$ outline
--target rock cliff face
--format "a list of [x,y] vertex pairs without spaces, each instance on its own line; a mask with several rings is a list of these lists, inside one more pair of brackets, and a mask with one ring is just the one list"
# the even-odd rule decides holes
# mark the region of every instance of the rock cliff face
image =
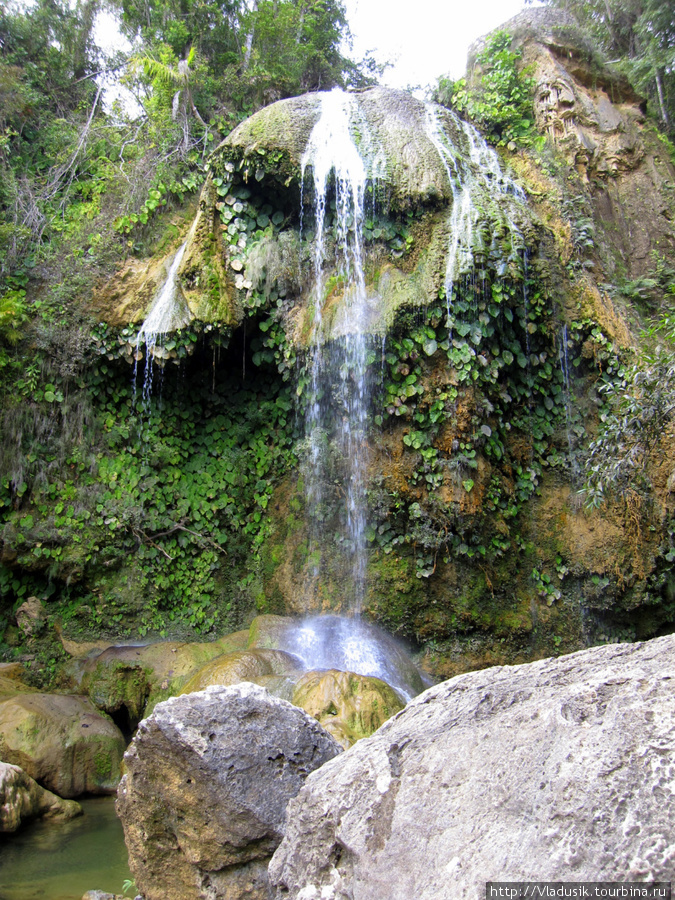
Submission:
[[[364,615],[419,646],[427,669],[438,678],[489,665],[520,662],[601,642],[652,637],[675,626],[675,590],[672,572],[675,444],[667,434],[647,465],[654,490],[649,502],[586,511],[581,496],[586,454],[605,413],[606,388],[640,344],[640,330],[671,289],[675,259],[675,175],[669,146],[645,119],[639,100],[565,15],[533,9],[506,25],[522,55],[523,76],[533,78],[538,137],[529,148],[492,150],[450,111],[382,88],[347,96],[350,136],[367,166],[362,238],[363,283],[372,314],[367,317],[369,408],[364,467]],[[215,152],[195,218],[172,219],[155,259],[134,261],[95,298],[95,314],[108,323],[95,338],[102,364],[91,399],[102,436],[94,474],[72,470],[73,483],[39,507],[28,489],[17,510],[7,508],[2,550],[6,565],[46,586],[48,578],[73,585],[72,627],[89,628],[95,598],[104,598],[101,628],[119,641],[123,621],[144,634],[174,629],[185,639],[195,625],[220,633],[245,627],[256,613],[295,615],[346,611],[352,562],[345,527],[344,486],[348,480],[338,415],[326,433],[321,510],[312,509],[306,484],[313,465],[302,425],[312,380],[312,340],[330,357],[346,340],[345,311],[351,301],[340,266],[335,200],[328,186],[321,285],[317,281],[312,172],[306,154],[327,97],[315,94],[274,104],[240,125]],[[185,686],[190,651],[176,648],[175,659],[143,662],[141,651],[72,666],[72,678],[115,715],[135,722],[142,706]],[[162,407],[142,402],[137,330],[178,246],[188,239],[177,279],[194,321],[156,350],[152,365],[171,362],[162,386]],[[45,602],[45,622],[24,638],[28,649],[47,638],[60,604]],[[113,666],[126,666],[124,691],[107,683]],[[316,291],[324,304],[320,323],[314,316]],[[135,395],[128,384],[138,361]],[[195,590],[197,609],[185,600]]]
[[217,900],[267,900],[267,862],[284,834],[286,803],[297,793],[309,773],[342,751],[339,745],[306,713],[253,684],[243,684],[232,687],[215,687],[160,703],[141,726],[125,757],[127,772],[120,785],[117,804],[137,886],[147,900],[191,900],[202,895]]
[[670,880],[675,862],[674,802],[670,787],[674,767],[675,699],[670,685],[675,675],[675,636],[640,644],[593,649],[562,658],[460,676],[425,692],[372,736],[312,774],[289,807],[286,834],[268,869],[276,900],[476,900],[485,896],[485,881],[617,881]]
[[643,102],[623,76],[603,59],[571,18],[562,13],[549,10],[533,10],[511,20],[503,27],[514,34],[515,44],[523,48],[523,65],[531,72],[535,83],[534,111],[539,131],[550,139],[578,177],[577,184],[585,199],[585,211],[594,221],[596,242],[594,257],[600,282],[622,276],[631,279],[654,274],[655,256],[671,261],[675,253],[675,232],[673,228],[673,163],[667,146],[652,126],[647,125],[643,110]]

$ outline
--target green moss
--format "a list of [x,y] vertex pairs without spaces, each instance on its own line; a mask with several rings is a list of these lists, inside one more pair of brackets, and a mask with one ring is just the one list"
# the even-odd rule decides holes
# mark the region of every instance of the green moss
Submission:
[[103,748],[97,750],[94,756],[94,766],[97,779],[103,782],[109,781],[112,777],[113,771],[112,759],[105,749]]
[[375,551],[369,554],[367,581],[368,586],[365,607],[368,614],[391,632],[414,635],[416,621],[420,611],[425,605],[424,586],[415,576],[416,570],[414,559],[408,555],[388,554],[383,551]]

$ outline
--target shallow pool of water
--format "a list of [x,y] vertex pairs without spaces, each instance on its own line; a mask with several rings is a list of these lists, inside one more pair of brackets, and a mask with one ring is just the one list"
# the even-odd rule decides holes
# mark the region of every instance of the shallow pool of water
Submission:
[[122,895],[124,881],[130,878],[127,854],[121,825],[115,814],[113,797],[81,799],[84,815],[68,822],[60,823],[37,821],[10,835],[0,835],[0,900],[79,900],[87,890],[96,889]]

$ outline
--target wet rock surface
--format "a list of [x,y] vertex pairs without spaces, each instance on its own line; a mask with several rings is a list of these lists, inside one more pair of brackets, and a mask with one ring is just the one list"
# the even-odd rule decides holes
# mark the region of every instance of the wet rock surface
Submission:
[[259,679],[271,676],[299,676],[301,672],[301,661],[293,655],[280,650],[264,650],[260,649],[235,652],[215,659],[198,671],[187,683],[181,693],[187,694],[205,689],[206,687],[218,685],[227,686],[246,681],[259,684]]
[[305,673],[299,681],[293,693],[292,702],[313,716],[346,749],[360,739],[372,734],[389,718],[404,707],[405,703],[393,688],[380,679],[342,671],[331,670]]
[[286,803],[298,792],[309,773],[341,752],[338,744],[307,714],[250,683],[229,687],[215,687],[160,703],[140,728],[125,757],[127,772],[119,788],[117,808],[124,827],[132,872],[145,900],[181,900],[207,895],[215,900],[246,897],[252,900],[267,898],[266,869],[268,860],[284,834]]
[[[448,200],[451,195],[443,167],[427,133],[425,104],[406,92],[380,87],[355,94],[360,111],[364,144],[382,148],[383,160],[382,177],[387,183],[396,202],[406,207],[410,204],[432,200]],[[303,96],[280,101],[264,108],[238,126],[215,152],[222,152],[232,148],[247,157],[261,150],[285,154],[296,177],[312,130],[320,115],[320,94],[310,93]]]
[[20,767],[0,762],[0,832],[14,832],[23,824],[33,818],[70,819],[82,814],[82,809],[79,804],[71,800],[65,800],[39,786],[36,781],[25,773]]
[[148,715],[156,703],[178,693],[186,682],[211,660],[230,652],[243,649],[246,645],[248,631],[229,634],[215,641],[186,643],[174,641],[155,642],[142,645],[126,645],[110,646],[81,658],[75,655],[68,669],[73,689],[86,693],[97,707],[116,718],[125,719],[129,727],[135,727],[143,714]]
[[116,789],[121,775],[120,766],[125,746],[124,737],[115,724],[99,712],[86,697],[25,692],[0,698],[0,757],[4,762],[19,766],[30,776],[61,797],[70,798],[86,793],[99,794],[113,793]]
[[502,667],[461,676],[426,691],[372,736],[312,775],[289,807],[287,832],[268,869],[276,900],[335,900],[346,897],[356,900],[474,900],[484,895],[486,881],[583,880],[632,881],[669,880],[673,872],[675,837],[673,793],[675,718],[675,636],[669,636],[641,644],[608,646],[516,667]]

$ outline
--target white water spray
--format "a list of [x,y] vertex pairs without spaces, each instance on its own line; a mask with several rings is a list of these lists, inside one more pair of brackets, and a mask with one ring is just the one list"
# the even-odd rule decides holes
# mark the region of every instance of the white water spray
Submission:
[[136,389],[138,361],[143,357],[142,347],[145,346],[145,371],[142,395],[144,404],[148,405],[152,394],[153,364],[155,357],[165,358],[162,345],[162,336],[187,326],[193,317],[180,288],[178,280],[178,273],[187,244],[187,240],[178,250],[173,259],[165,281],[158,291],[147,316],[140,328],[137,336],[134,372],[134,394]]
[[510,176],[503,171],[496,151],[489,146],[474,126],[461,120],[450,111],[442,110],[453,122],[456,131],[463,134],[469,151],[468,158],[454,144],[442,124],[439,107],[433,104],[426,104],[426,127],[429,138],[435,147],[444,168],[452,191],[453,201],[448,223],[449,237],[444,286],[449,315],[453,288],[459,279],[473,270],[476,253],[487,253],[491,248],[486,245],[480,224],[484,214],[481,209],[490,209],[492,219],[500,222],[510,244],[509,262],[516,262],[525,245],[521,232],[509,208],[513,203],[520,204],[525,202],[525,194]]

